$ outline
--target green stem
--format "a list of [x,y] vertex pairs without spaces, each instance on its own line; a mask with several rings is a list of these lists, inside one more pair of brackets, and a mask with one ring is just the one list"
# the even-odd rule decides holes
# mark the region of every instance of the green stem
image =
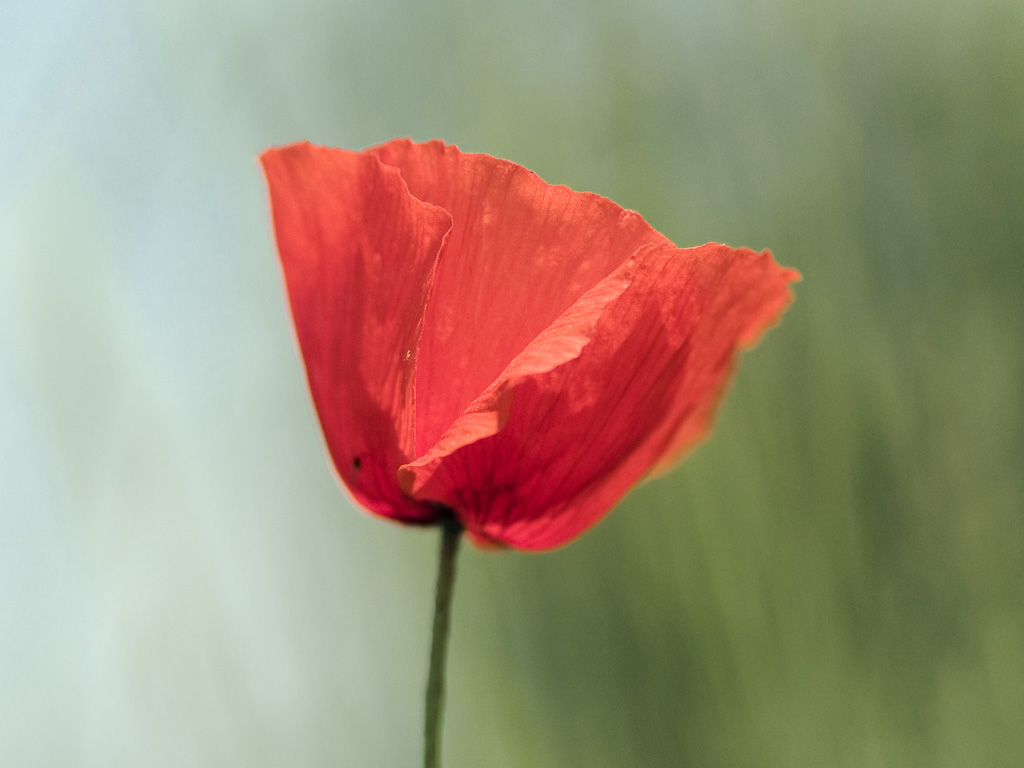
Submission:
[[447,643],[456,556],[463,526],[453,518],[442,521],[442,530],[439,569],[437,583],[428,681],[426,692],[426,711],[424,737],[424,768],[439,768],[442,717]]

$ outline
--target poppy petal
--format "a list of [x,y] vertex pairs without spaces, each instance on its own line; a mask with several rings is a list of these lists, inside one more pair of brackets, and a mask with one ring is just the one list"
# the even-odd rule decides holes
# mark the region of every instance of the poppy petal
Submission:
[[669,242],[636,214],[598,196],[548,184],[524,167],[486,155],[466,153],[437,141],[417,145],[407,140],[396,140],[370,150],[388,165],[398,167],[412,195],[448,210],[454,223],[438,266],[433,293],[427,307],[417,375],[416,453],[424,454],[527,345],[586,292],[619,267],[644,244]]
[[265,152],[261,158],[268,182],[277,242],[296,330],[316,411],[336,470],[358,501],[376,514],[409,522],[433,522],[436,512],[401,493],[396,482],[396,469],[414,455],[415,375],[425,305],[431,291],[437,259],[452,224],[447,211],[412,197],[396,169],[383,164],[375,156],[301,143]]
[[[712,244],[687,250],[656,243],[640,249],[623,269],[631,272],[628,286],[602,304],[588,292],[571,310],[591,319],[578,330],[588,340],[547,368],[529,362],[537,354],[532,343],[465,412],[431,450],[399,471],[404,490],[416,497],[451,506],[474,537],[532,551],[563,545],[597,522],[650,468],[666,463],[704,434],[739,350],[776,318],[791,298],[788,284],[797,275],[776,265],[770,254]],[[535,345],[546,345],[543,333]]]
[[796,270],[780,268],[767,250],[758,254],[743,248],[741,252],[744,264],[734,265],[729,290],[717,290],[702,316],[698,332],[703,343],[696,348],[688,364],[691,378],[688,387],[679,391],[678,396],[687,399],[689,389],[716,393],[715,397],[704,397],[693,409],[686,409],[687,415],[677,426],[651,470],[652,474],[659,474],[669,469],[681,460],[688,450],[703,438],[711,428],[715,412],[736,362],[736,351],[754,347],[764,332],[776,323],[793,298],[788,283],[800,280],[800,274]]

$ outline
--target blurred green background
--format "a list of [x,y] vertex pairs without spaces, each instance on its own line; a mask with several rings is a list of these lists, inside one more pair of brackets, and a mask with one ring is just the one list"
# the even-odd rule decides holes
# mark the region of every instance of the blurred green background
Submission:
[[765,249],[805,275],[785,321],[745,357],[712,439],[672,474],[637,488],[606,521],[567,548],[545,555],[463,551],[455,607],[444,753],[447,766],[777,766],[1024,767],[1024,5],[1017,0],[828,1],[758,0],[425,2],[5,0],[0,7],[0,758],[2,766],[416,766],[418,760],[437,534],[373,521],[355,510],[329,471],[293,341],[255,157],[265,146],[303,139],[356,149],[394,137],[437,138],[523,163],[549,181],[597,192],[637,211],[682,246],[713,240]]

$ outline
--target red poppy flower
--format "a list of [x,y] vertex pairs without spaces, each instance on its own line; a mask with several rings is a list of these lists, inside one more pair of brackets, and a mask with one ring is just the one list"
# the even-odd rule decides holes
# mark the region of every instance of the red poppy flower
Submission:
[[408,523],[433,524],[453,513],[476,540],[534,551],[563,545],[597,522],[639,480],[672,464],[706,433],[740,348],[752,345],[792,299],[788,284],[799,276],[763,253],[713,244],[680,250],[639,216],[603,198],[550,185],[519,165],[434,142],[394,141],[358,153],[301,143],[263,153],[278,247],[312,397],[336,471],[360,504],[380,516]]

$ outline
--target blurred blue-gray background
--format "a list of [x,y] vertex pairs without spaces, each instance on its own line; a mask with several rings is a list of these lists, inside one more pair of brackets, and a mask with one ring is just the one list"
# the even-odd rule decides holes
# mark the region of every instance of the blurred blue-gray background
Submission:
[[397,766],[417,765],[437,533],[392,527],[356,512],[328,469],[291,333],[255,157],[266,146],[301,139],[358,149],[397,136],[436,138],[520,162],[550,181],[611,196],[684,246],[712,240],[769,249],[805,275],[786,321],[745,357],[712,439],[672,474],[636,489],[605,522],[566,549],[539,556],[464,550],[456,593],[445,745],[447,766],[1022,767],[1024,760],[1024,7],[1018,0],[638,0],[634,2],[257,0],[5,0],[0,6],[0,766],[24,767]]

